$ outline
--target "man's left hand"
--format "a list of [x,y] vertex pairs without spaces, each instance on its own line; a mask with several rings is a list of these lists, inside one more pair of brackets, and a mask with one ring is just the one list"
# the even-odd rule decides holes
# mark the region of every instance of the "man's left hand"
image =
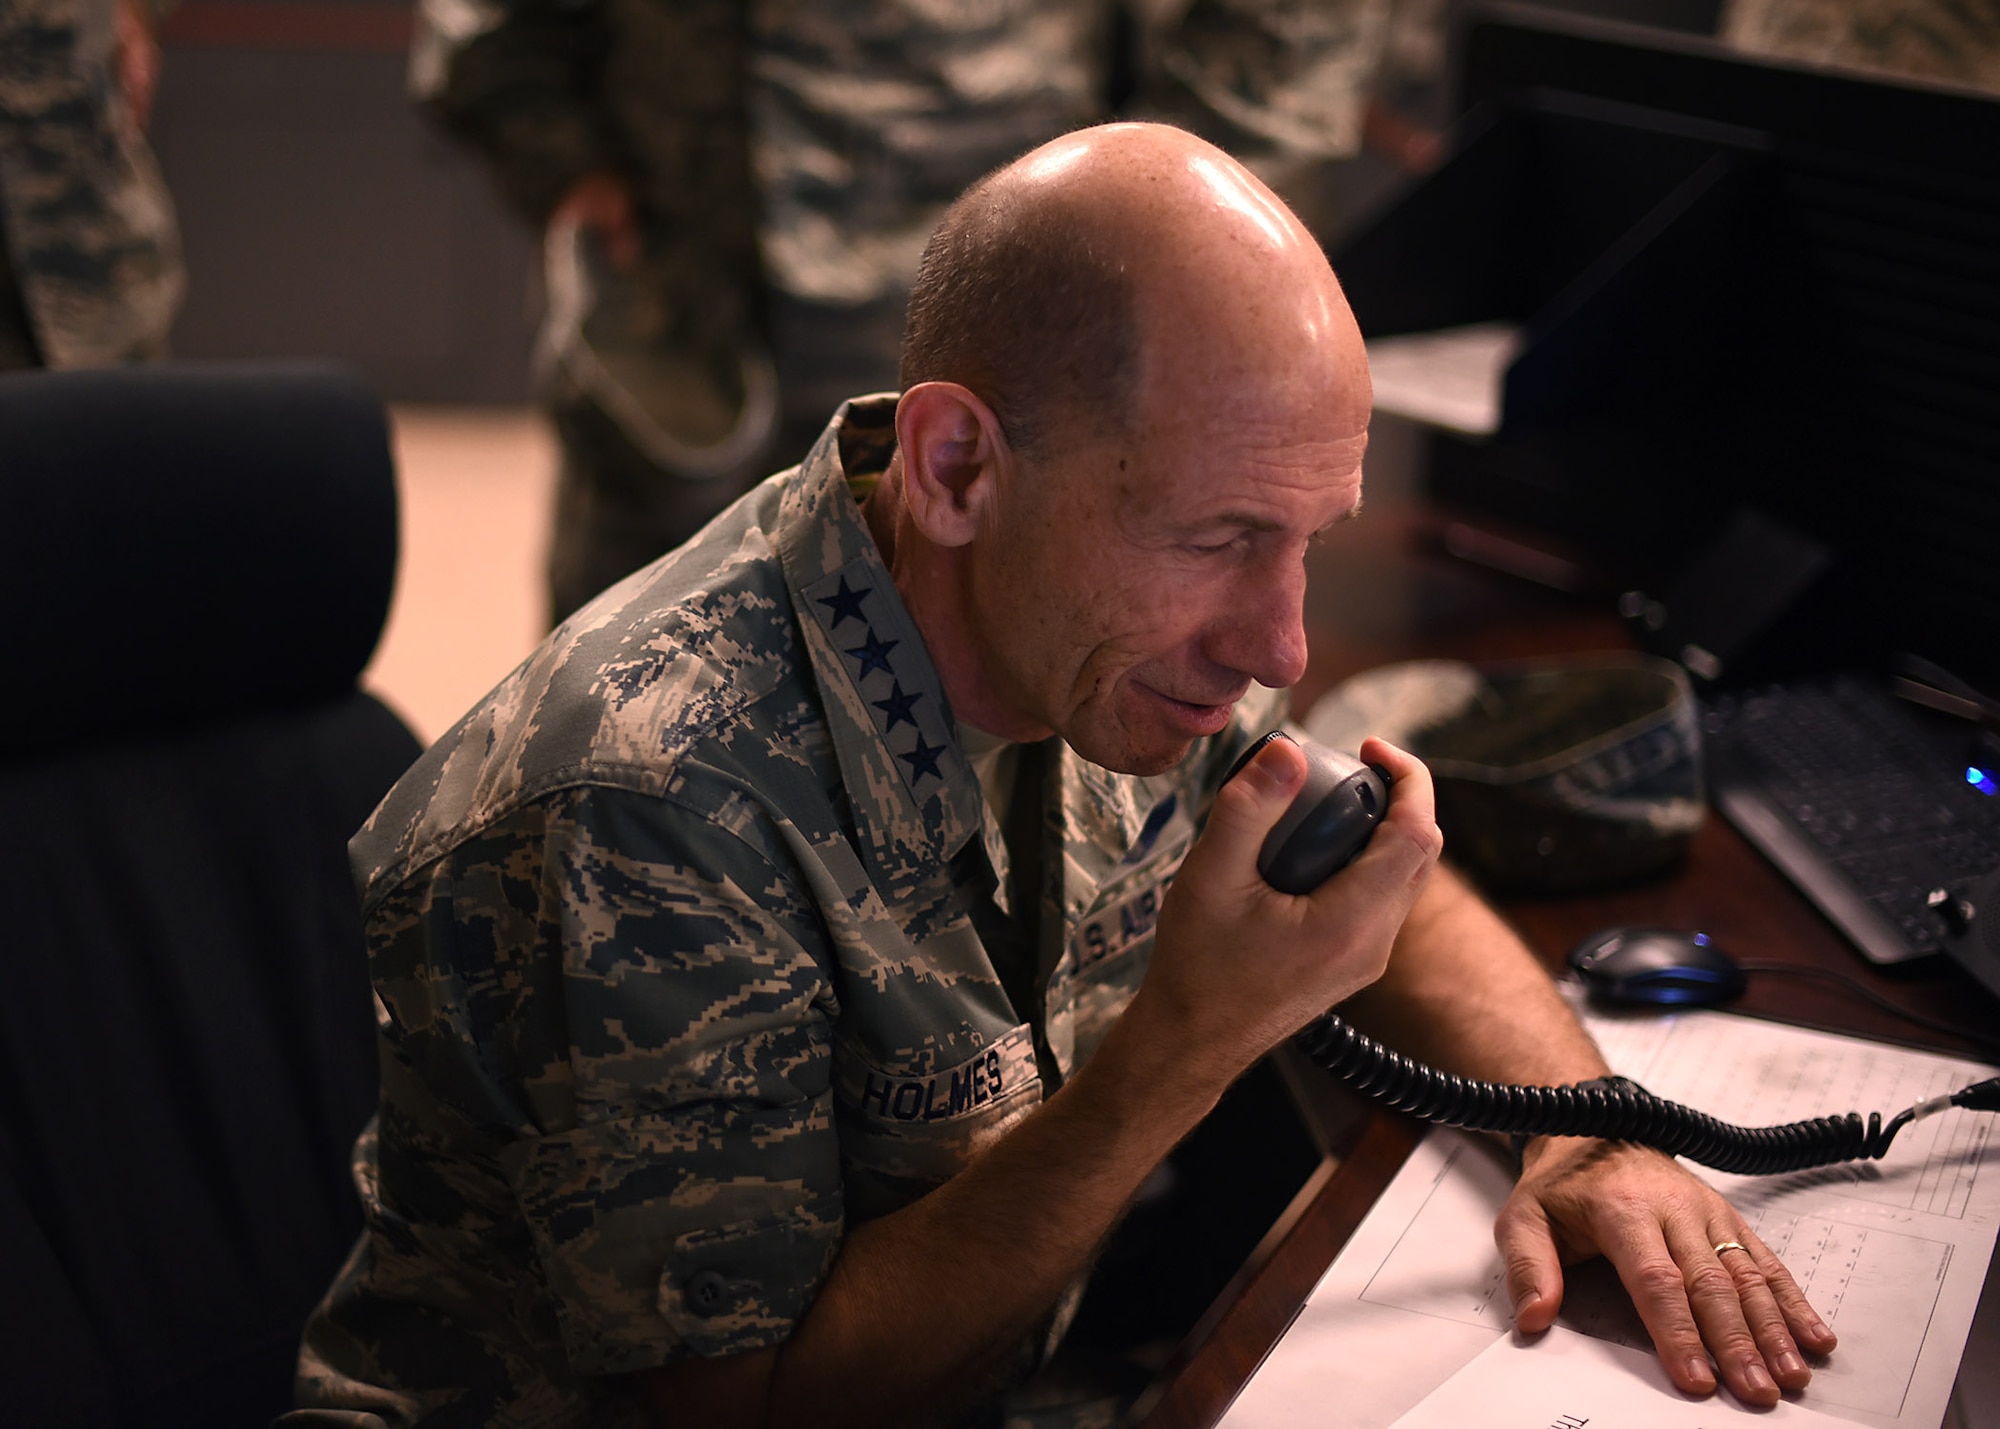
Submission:
[[1519,1330],[1534,1334],[1554,1323],[1563,1295],[1562,1267],[1601,1254],[1612,1263],[1633,1300],[1673,1381],[1686,1392],[1705,1395],[1716,1387],[1710,1356],[1733,1393],[1747,1404],[1765,1406],[1777,1403],[1782,1390],[1800,1390],[1812,1376],[1800,1348],[1817,1355],[1832,1351],[1836,1337],[1809,1304],[1787,1269],[1720,1194],[1665,1154],[1629,1144],[1543,1137],[1529,1145],[1520,1180],[1494,1227]]

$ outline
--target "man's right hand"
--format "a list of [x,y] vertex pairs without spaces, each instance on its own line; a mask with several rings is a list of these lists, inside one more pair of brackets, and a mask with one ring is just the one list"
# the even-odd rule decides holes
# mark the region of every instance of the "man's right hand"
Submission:
[[629,180],[613,172],[600,169],[577,180],[565,193],[548,219],[549,231],[570,225],[593,233],[599,240],[606,256],[616,270],[627,270],[637,263],[641,252],[634,194]]
[[1363,760],[1386,767],[1392,776],[1390,808],[1359,858],[1308,896],[1285,895],[1266,883],[1255,867],[1261,845],[1305,781],[1305,758],[1295,744],[1274,740],[1217,794],[1206,828],[1180,868],[1162,911],[1150,971],[1130,1011],[1168,1019],[1185,1045],[1240,1064],[1227,1070],[1231,1077],[1306,1023],[1381,976],[1398,932],[1442,851],[1430,776],[1420,761],[1383,741],[1370,739],[1360,750]]

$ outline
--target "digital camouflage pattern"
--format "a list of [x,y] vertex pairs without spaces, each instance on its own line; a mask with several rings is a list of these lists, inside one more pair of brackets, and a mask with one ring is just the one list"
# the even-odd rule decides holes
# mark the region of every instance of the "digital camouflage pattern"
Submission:
[[0,6],[0,240],[6,247],[0,282],[14,293],[0,296],[0,365],[90,366],[161,356],[184,287],[177,228],[165,185],[115,82],[116,0],[8,0]]
[[1726,0],[1719,31],[1724,41],[1750,52],[1820,65],[1878,70],[1889,74],[1950,82],[2000,93],[2000,5],[1991,0]]
[[1391,35],[1390,0],[1191,0],[1163,30],[1159,67],[1206,108],[1236,127],[1242,135],[1282,155],[1320,159],[1350,157],[1361,149],[1363,110]]
[[948,205],[982,175],[1066,130],[1116,117],[1107,108],[1113,62],[1136,68],[1136,109],[1182,113],[1239,152],[1254,147],[1320,157],[1359,151],[1362,106],[1387,40],[1388,0],[1182,0],[1126,5],[1142,32],[1137,55],[1113,57],[1113,0],[749,0],[747,109],[763,219],[759,235],[768,278],[777,290],[802,300],[836,306],[905,301],[924,245]]
[[923,247],[946,207],[975,180],[1051,137],[1101,118],[1111,8],[1101,0],[747,0],[752,38],[746,88],[755,166],[764,209],[760,235],[769,277],[778,290],[809,301],[846,306],[906,297]]
[[[384,1045],[382,1111],[355,1158],[368,1229],[305,1336],[300,1403],[375,1412],[388,1424],[574,1425],[640,1422],[610,1376],[687,1356],[732,1353],[783,1340],[810,1303],[850,1225],[885,1214],[946,1180],[1025,1115],[1091,1052],[1144,976],[1161,899],[1230,760],[1279,714],[1280,695],[1261,691],[1170,775],[1116,776],[1054,744],[1041,801],[1039,939],[1008,913],[1009,847],[963,752],[936,671],[863,522],[849,482],[865,488],[892,453],[894,399],[885,396],[848,404],[801,469],[769,479],[684,548],[613,588],[574,617],[411,769],[355,840]],[[1017,1009],[1002,986],[1010,976],[1034,1001]]]
[[[480,150],[518,209],[539,225],[574,181],[601,168],[625,174],[637,187],[652,249],[678,249],[695,280],[726,288],[755,280],[760,266],[781,293],[846,307],[906,296],[922,247],[945,207],[978,177],[1061,132],[1106,118],[1114,3],[1091,0],[421,0],[411,73],[414,94],[438,120]],[[1324,156],[1358,150],[1360,109],[1388,35],[1388,0],[1172,0],[1135,7],[1149,23],[1145,55],[1158,57],[1139,99],[1147,107],[1184,85],[1218,114],[1276,146]]]
[[[558,616],[692,532],[755,476],[798,457],[846,393],[895,384],[904,305],[925,241],[948,205],[977,178],[1064,131],[1110,117],[1114,0],[420,0],[412,88],[426,109],[483,155],[516,207],[540,228],[568,187],[593,170],[614,170],[635,184],[645,253],[638,273],[604,288],[619,320],[583,326],[634,351],[675,354],[681,393],[652,414],[669,427],[679,412],[740,414],[746,407],[744,374],[769,354],[776,361],[779,416],[770,443],[725,477],[702,476],[653,461],[601,396],[560,361],[544,362],[542,378],[564,452],[550,572]],[[1129,7],[1143,22],[1137,111],[1187,123],[1228,148],[1321,157],[1358,149],[1364,93],[1387,42],[1388,0],[1155,0]],[[543,352],[565,351],[566,336],[550,331]],[[702,421],[681,416],[681,435],[696,437]]]

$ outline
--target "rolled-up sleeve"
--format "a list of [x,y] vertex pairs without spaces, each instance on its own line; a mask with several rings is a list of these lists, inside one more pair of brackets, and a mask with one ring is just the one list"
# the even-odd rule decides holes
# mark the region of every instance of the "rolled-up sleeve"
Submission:
[[558,4],[550,0],[418,0],[409,74],[412,95],[437,122],[484,153],[505,196],[532,222],[543,224],[569,185],[590,172],[615,167],[620,157],[609,136],[597,84],[608,40],[597,5]]

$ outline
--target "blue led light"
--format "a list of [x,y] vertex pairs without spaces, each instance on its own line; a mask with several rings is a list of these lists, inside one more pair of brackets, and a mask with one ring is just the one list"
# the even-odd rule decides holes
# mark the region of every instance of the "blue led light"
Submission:
[[1987,796],[1992,796],[2000,791],[2000,784],[1997,784],[1991,771],[1974,766],[1968,766],[1966,770],[1966,779],[1969,784]]

